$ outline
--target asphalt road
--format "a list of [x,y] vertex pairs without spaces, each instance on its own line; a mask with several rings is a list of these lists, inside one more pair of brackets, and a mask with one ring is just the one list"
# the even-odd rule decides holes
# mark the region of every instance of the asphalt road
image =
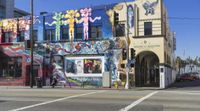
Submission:
[[129,90],[93,90],[71,89],[64,88],[48,89],[40,89],[20,88],[0,87],[0,111],[200,111],[200,81],[194,81],[192,82],[183,82],[174,84],[171,88],[164,90],[157,90],[137,89],[137,88]]

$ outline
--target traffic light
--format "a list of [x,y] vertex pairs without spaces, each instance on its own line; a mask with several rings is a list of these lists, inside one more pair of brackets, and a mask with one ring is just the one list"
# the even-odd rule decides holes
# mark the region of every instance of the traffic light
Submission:
[[119,13],[118,13],[114,11],[114,26],[117,26],[119,23]]
[[135,58],[135,49],[133,48],[131,48],[131,60],[134,60]]
[[25,40],[25,48],[26,50],[30,50],[31,46],[31,41],[29,40]]
[[126,49],[123,49],[122,52],[122,59],[125,60],[127,59],[127,53]]

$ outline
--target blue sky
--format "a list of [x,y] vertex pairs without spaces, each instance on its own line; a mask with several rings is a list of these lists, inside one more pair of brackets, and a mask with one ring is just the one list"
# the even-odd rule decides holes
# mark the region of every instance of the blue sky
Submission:
[[[188,57],[189,56],[193,57],[200,56],[200,7],[200,0],[164,0],[167,8],[169,17],[177,17],[186,18],[184,17],[191,18],[199,18],[199,19],[193,20],[195,19],[169,19],[170,23],[171,30],[176,32],[177,44],[177,48],[176,55]],[[55,12],[59,11],[63,11],[67,9],[74,9],[84,7],[99,5],[106,4],[121,2],[125,1],[123,0],[34,0],[34,10],[37,15],[42,11],[51,12],[55,11]],[[16,7],[30,12],[29,3],[30,0],[15,0],[16,4]],[[134,1],[132,0],[125,0],[128,1]],[[184,51],[185,49],[185,53],[184,55]]]

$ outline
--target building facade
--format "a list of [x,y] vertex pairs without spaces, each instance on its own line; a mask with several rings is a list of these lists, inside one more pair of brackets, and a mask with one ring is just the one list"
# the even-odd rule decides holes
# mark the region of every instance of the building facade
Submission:
[[[64,80],[71,85],[82,85],[82,83],[88,85],[101,86],[110,79],[112,84],[116,81],[121,81],[126,82],[126,66],[130,67],[129,78],[131,86],[142,87],[157,87],[164,88],[173,82],[174,52],[175,40],[173,35],[170,31],[167,19],[167,13],[162,0],[137,0],[132,2],[98,6],[87,8],[83,8],[76,10],[68,10],[63,12],[49,13],[34,17],[34,29],[33,36],[35,40],[34,57],[34,77],[42,77],[44,84],[48,85],[50,77],[56,74],[60,80]],[[0,46],[0,57],[2,61],[0,65],[0,85],[29,85],[30,65],[30,50],[28,49],[30,36],[30,16],[13,19],[6,19],[1,21]],[[129,46],[129,57],[127,61],[126,46]],[[134,57],[134,49],[136,54]],[[129,65],[126,65],[128,60]]]
[[30,14],[26,12],[17,8],[15,8],[14,3],[16,1],[12,0],[0,0],[0,19],[11,18],[20,17],[29,15]]

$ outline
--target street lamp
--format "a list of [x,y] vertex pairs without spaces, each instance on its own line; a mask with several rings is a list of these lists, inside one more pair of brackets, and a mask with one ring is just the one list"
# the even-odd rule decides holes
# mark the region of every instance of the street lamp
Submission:
[[124,0],[125,4],[127,8],[126,12],[127,11],[126,13],[127,17],[127,18],[126,22],[127,26],[126,41],[126,54],[127,52],[126,57],[127,55],[126,59],[127,57],[126,70],[126,80],[125,89],[129,89],[130,88],[129,81],[129,66],[130,68],[129,60],[130,62],[129,57],[129,39],[130,27],[128,21],[129,23],[128,10],[128,6],[126,2],[126,0]]
[[34,79],[33,76],[34,78],[33,74],[34,76],[33,69],[33,59],[34,61],[33,57],[34,43],[33,30],[33,0],[31,0],[30,4],[31,10],[31,28],[30,30],[31,34],[30,32],[31,45],[30,44],[31,48],[30,46],[31,54],[31,67],[30,80],[30,87],[33,88],[33,83]]

